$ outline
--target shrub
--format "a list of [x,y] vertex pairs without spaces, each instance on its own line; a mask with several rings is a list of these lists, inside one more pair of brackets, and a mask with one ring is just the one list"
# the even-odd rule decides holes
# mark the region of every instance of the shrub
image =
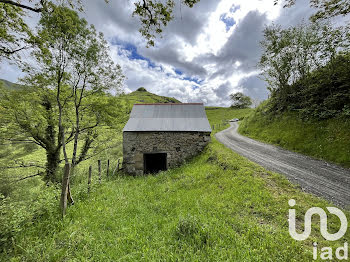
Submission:
[[147,90],[143,87],[138,88],[136,91],[145,92],[147,92]]

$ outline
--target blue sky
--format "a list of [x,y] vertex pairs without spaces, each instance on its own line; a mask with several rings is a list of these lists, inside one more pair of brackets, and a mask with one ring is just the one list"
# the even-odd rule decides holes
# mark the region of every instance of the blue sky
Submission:
[[[111,55],[114,61],[122,66],[123,72],[127,77],[124,88],[125,92],[131,92],[142,86],[151,92],[161,95],[174,97],[184,102],[203,102],[207,105],[224,106],[230,105],[229,94],[241,91],[260,101],[267,98],[268,94],[266,83],[260,79],[256,64],[261,54],[259,42],[262,38],[263,27],[273,22],[287,26],[292,25],[303,19],[307,20],[312,11],[309,7],[309,2],[305,0],[297,0],[297,5],[289,9],[284,9],[279,5],[275,6],[272,0],[202,0],[192,8],[180,7],[177,2],[174,11],[174,18],[165,29],[162,35],[157,38],[154,47],[147,48],[145,39],[139,34],[140,22],[132,14],[134,6],[131,0],[110,0],[108,5],[102,0],[86,1],[86,11],[80,15],[85,17],[89,23],[94,24],[98,31],[103,32],[110,45]],[[16,66],[3,63],[0,69],[0,77],[14,82],[23,74]]]

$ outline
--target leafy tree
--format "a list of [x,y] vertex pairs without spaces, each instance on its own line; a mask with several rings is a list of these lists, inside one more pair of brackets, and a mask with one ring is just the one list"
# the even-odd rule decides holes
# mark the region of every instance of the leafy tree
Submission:
[[138,88],[136,91],[145,92],[147,92],[147,90],[143,87]]
[[260,60],[259,66],[262,72],[262,77],[267,81],[269,89],[271,93],[270,108],[273,111],[297,110],[305,116],[312,116],[318,118],[328,118],[341,114],[344,107],[348,102],[346,92],[350,92],[349,87],[347,83],[348,67],[338,64],[347,61],[349,44],[350,39],[347,27],[340,27],[334,28],[328,23],[322,23],[318,22],[308,24],[302,23],[294,27],[283,29],[279,26],[273,25],[264,29],[264,39],[261,44],[263,48],[263,53]]
[[[135,9],[133,15],[138,16],[142,24],[142,26],[139,31],[144,36],[147,41],[147,46],[154,46],[154,40],[157,34],[161,34],[163,30],[167,25],[173,18],[172,14],[175,4],[175,0],[168,0],[164,1],[158,0],[143,0],[135,3]],[[191,8],[201,0],[180,0],[180,4],[183,4]]]
[[[45,0],[33,0],[24,4],[19,1],[5,0],[0,0],[0,23],[1,27],[0,32],[0,59],[5,57],[14,59],[19,58],[18,51],[22,50],[31,46],[31,42],[27,40],[30,39],[32,34],[30,29],[23,19],[30,12],[39,13],[43,15],[51,13],[53,9],[51,9],[53,1]],[[156,34],[161,34],[164,28],[173,18],[172,14],[175,4],[175,0],[168,0],[165,2],[161,0],[141,0],[135,3],[135,9],[132,16],[137,16],[140,20],[142,25],[140,31],[147,41],[147,46],[153,46]],[[83,11],[84,7],[82,0],[63,0],[59,2],[65,6],[81,11]],[[182,0],[181,3],[189,7],[192,7],[201,0]]]
[[[80,19],[77,13],[65,7],[56,7],[51,5],[53,12],[43,14],[39,24],[38,41],[39,48],[32,52],[41,71],[33,70],[31,66],[27,67],[29,75],[27,79],[37,84],[47,84],[55,89],[58,109],[58,123],[59,137],[61,141],[66,171],[62,184],[62,194],[61,205],[63,205],[63,215],[65,210],[66,195],[69,194],[69,180],[70,164],[73,169],[86,155],[96,134],[93,130],[100,124],[100,116],[93,103],[89,103],[89,96],[119,88],[123,79],[120,66],[113,63],[108,53],[108,46],[102,35],[97,33],[93,26],[88,27],[87,23],[84,19]],[[68,124],[72,126],[70,132],[73,136],[73,150],[71,158],[69,158],[66,146]],[[79,158],[77,158],[78,140],[83,133],[86,138]],[[72,103],[74,111],[73,123],[68,121],[70,112],[69,107]]]
[[289,32],[281,28],[281,26],[276,25],[272,25],[265,28],[263,33],[265,37],[261,43],[263,49],[263,53],[260,59],[258,66],[262,71],[262,75],[264,79],[268,84],[268,89],[272,92],[273,90],[287,86],[289,82],[292,75],[292,64],[291,62],[294,55],[293,51],[290,48],[292,39]]
[[[314,21],[331,18],[332,17],[341,16],[345,16],[350,13],[350,1],[348,0],[310,0],[310,6],[319,10],[310,18]],[[293,6],[296,2],[296,0],[275,0],[275,6],[280,1],[284,2],[284,7],[289,7]]]
[[238,92],[230,95],[230,97],[233,102],[233,103],[231,106],[232,108],[241,109],[250,107],[252,105],[252,101],[250,97],[243,94],[244,93]]
[[9,58],[14,55],[18,58],[18,52],[28,47],[28,45],[24,43],[26,39],[30,38],[31,32],[29,28],[22,18],[24,16],[24,12],[20,7],[6,4],[0,1],[0,61],[4,58]]
[[[88,154],[97,138],[98,134],[97,129],[103,124],[111,122],[107,113],[112,113],[106,107],[111,106],[112,99],[107,93],[118,93],[121,87],[124,78],[119,65],[115,65],[109,55],[108,46],[102,35],[97,33],[93,26],[89,26],[85,20],[80,18],[76,12],[61,6],[50,5],[51,13],[43,13],[39,23],[38,34],[33,40],[34,47],[32,55],[36,62],[24,66],[24,71],[28,74],[24,81],[28,87],[23,92],[23,96],[9,96],[5,105],[8,115],[7,128],[13,124],[13,129],[18,128],[17,134],[21,133],[34,143],[46,150],[47,155],[46,166],[46,179],[55,182],[55,173],[61,160],[65,163],[67,176],[63,181],[62,191],[69,195],[69,173],[73,171],[75,166],[87,158]],[[73,149],[71,153],[66,149],[69,142],[73,142]],[[63,160],[59,157],[63,151]],[[113,110],[118,111],[114,105]]]
[[277,25],[273,25],[269,26],[264,29],[264,38],[261,44],[263,51],[260,61],[258,65],[262,71],[262,75],[265,81],[269,84],[268,88],[272,92],[277,89],[283,89],[299,79],[304,77],[314,70],[325,65],[334,58],[339,51],[344,50],[349,47],[349,39],[347,33],[347,29],[344,27],[333,28],[327,23],[312,23],[308,24],[302,23],[296,26],[284,29]]

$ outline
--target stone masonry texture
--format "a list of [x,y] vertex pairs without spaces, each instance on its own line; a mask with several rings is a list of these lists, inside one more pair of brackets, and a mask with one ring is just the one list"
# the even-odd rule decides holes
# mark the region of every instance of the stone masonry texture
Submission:
[[167,153],[167,169],[178,166],[188,159],[200,153],[210,141],[210,133],[204,132],[169,132],[171,131],[164,132],[157,131],[153,132],[123,132],[123,168],[127,173],[135,175],[143,175],[144,171],[144,153]]

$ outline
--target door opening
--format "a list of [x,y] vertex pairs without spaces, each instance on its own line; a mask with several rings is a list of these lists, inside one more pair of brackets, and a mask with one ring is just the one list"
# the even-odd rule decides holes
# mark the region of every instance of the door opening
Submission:
[[144,173],[146,174],[153,173],[157,173],[161,171],[163,171],[167,169],[167,153],[146,153],[148,154],[144,154]]

